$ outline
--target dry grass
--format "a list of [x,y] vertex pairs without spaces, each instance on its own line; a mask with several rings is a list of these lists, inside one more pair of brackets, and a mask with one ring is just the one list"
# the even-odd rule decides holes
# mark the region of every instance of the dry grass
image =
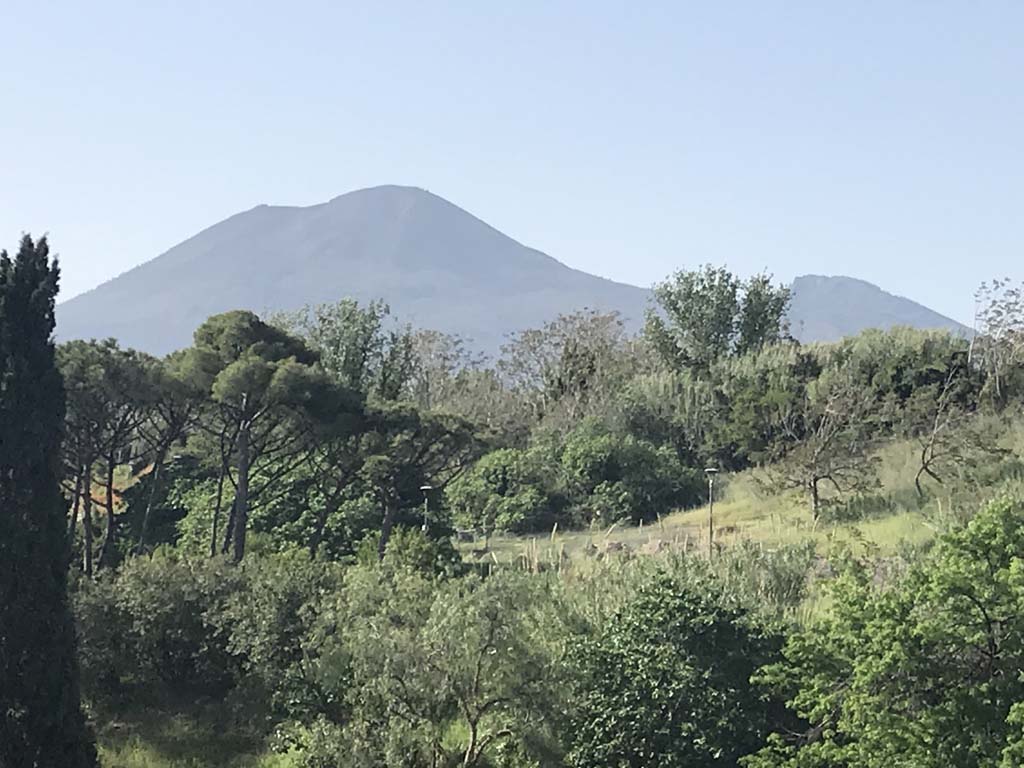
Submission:
[[[838,543],[881,556],[889,556],[927,542],[952,521],[963,517],[958,507],[976,509],[978,492],[961,489],[947,496],[919,499],[913,485],[917,457],[913,443],[895,443],[879,451],[879,490],[870,497],[859,501],[859,520],[812,521],[806,500],[796,494],[771,494],[764,490],[751,471],[727,478],[714,506],[715,543],[725,547],[746,540],[772,547],[812,540],[822,557]],[[707,547],[708,509],[704,507],[673,512],[645,526],[612,526],[606,529],[564,532],[556,530],[547,535],[527,536],[496,535],[491,538],[487,552],[482,551],[482,542],[460,544],[465,558],[505,564],[517,562],[526,566],[563,564],[567,560],[605,551],[610,546],[632,552],[654,551],[660,541],[668,548],[704,551]]]

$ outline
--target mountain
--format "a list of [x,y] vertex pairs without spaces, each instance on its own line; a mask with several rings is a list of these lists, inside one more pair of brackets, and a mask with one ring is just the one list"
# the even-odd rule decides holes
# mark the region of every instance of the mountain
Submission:
[[[483,350],[495,352],[508,334],[584,307],[620,311],[632,330],[640,326],[649,295],[647,290],[597,277],[571,268],[512,239],[458,207],[420,188],[384,186],[351,192],[319,205],[297,207],[261,205],[216,224],[149,261],[57,307],[59,339],[115,337],[123,344],[159,355],[190,344],[193,330],[210,315],[239,307],[264,312],[334,301],[347,296],[366,301],[382,297],[397,317],[416,326],[461,334]],[[831,339],[875,325],[907,324],[925,327],[952,327],[957,324],[905,299],[894,297],[867,283],[846,278],[807,277],[796,280],[791,318],[794,333],[804,340]]]
[[312,207],[259,206],[210,227],[158,257],[58,307],[58,336],[63,339],[114,336],[123,344],[160,354],[190,344],[192,331],[211,314],[241,307],[258,311],[289,309],[351,297],[364,301],[382,297],[397,317],[416,326],[461,334],[482,349],[497,350],[507,332],[528,328],[562,313],[585,307],[622,312],[633,323],[641,322],[648,291],[577,271],[512,239],[440,197],[417,188],[384,186],[353,192]]
[[968,336],[972,331],[959,323],[911,300],[891,294],[868,282],[850,277],[807,275],[796,278],[791,287],[790,321],[792,334],[801,341],[834,341],[860,332],[868,328],[890,328],[896,326],[907,326],[925,329],[943,329],[959,335]]

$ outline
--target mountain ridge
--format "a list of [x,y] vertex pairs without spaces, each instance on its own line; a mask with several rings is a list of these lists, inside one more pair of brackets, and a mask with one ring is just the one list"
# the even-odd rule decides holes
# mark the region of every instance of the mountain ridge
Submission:
[[[351,297],[362,301],[383,298],[398,318],[415,326],[459,334],[484,351],[495,352],[509,333],[538,325],[558,315],[584,308],[620,312],[631,330],[639,329],[650,294],[649,290],[589,274],[519,242],[461,207],[421,187],[383,185],[349,192],[310,206],[258,205],[212,224],[157,256],[57,306],[59,339],[116,337],[122,344],[160,355],[190,343],[192,330],[211,314],[241,307],[259,312],[290,309]],[[813,289],[832,297],[826,302],[799,294],[800,277],[794,283],[793,317],[806,329],[809,324],[799,307],[825,315],[813,319],[803,340],[829,340],[828,335],[854,333],[867,322],[836,311],[835,283]],[[924,327],[963,327],[922,306],[865,283],[883,296],[885,322],[909,318],[906,324],[924,323]]]

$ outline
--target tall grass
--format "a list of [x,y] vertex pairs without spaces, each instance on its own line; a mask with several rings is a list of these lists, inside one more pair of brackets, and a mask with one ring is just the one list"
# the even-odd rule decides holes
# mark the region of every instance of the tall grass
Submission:
[[[724,478],[714,508],[716,546],[729,548],[752,542],[768,547],[780,547],[813,540],[817,555],[825,557],[837,543],[882,557],[890,557],[912,548],[923,546],[942,531],[969,518],[986,501],[1004,491],[1024,490],[1024,467],[1016,457],[1024,450],[1024,424],[1014,423],[993,428],[994,439],[1011,452],[1009,456],[947,478],[943,484],[927,483],[922,498],[913,483],[919,464],[919,447],[913,440],[895,441],[877,451],[878,484],[872,493],[841,499],[818,521],[812,520],[806,499],[798,493],[768,493],[755,470]],[[563,569],[585,558],[627,554],[654,554],[664,550],[707,550],[707,507],[671,512],[644,526],[616,525],[604,530],[560,531],[529,538],[504,535],[492,535],[486,555],[489,561],[500,564],[516,564],[533,571],[549,568]]]
[[297,763],[287,755],[272,754],[266,747],[263,739],[235,720],[230,709],[225,703],[206,700],[161,701],[142,695],[118,704],[116,713],[96,712],[92,715],[97,728],[100,763],[103,768],[293,768]]

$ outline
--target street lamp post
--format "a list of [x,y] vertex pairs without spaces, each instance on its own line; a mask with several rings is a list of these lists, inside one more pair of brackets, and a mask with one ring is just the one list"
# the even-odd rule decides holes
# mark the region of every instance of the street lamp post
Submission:
[[429,508],[428,506],[429,498],[429,492],[435,489],[429,485],[424,485],[419,488],[424,493],[423,519],[421,529],[424,534],[428,531],[428,524],[427,520]]
[[714,529],[713,514],[714,484],[715,478],[719,469],[712,467],[707,467],[704,471],[708,478],[709,495],[708,518],[708,556],[710,561],[713,555],[713,537]]

